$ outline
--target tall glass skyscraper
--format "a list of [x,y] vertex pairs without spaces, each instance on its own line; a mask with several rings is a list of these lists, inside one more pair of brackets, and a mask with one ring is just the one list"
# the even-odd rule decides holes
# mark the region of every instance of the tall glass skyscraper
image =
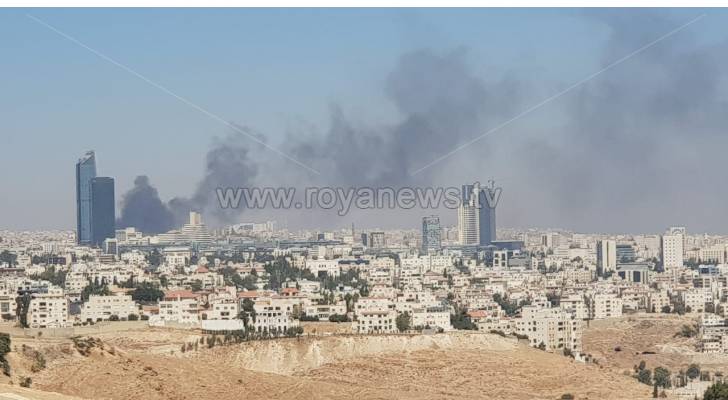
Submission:
[[77,214],[77,242],[80,244],[91,244],[92,238],[91,191],[91,182],[96,176],[96,172],[95,155],[93,151],[87,151],[78,161],[76,165],[76,192]]
[[105,239],[111,238],[115,238],[115,206],[114,179],[109,177],[97,177],[92,179],[91,184],[91,244],[98,246],[102,246]]
[[422,252],[427,253],[432,250],[436,251],[441,249],[441,230],[439,217],[435,216],[423,217],[422,224]]
[[489,245],[496,240],[496,218],[495,211],[500,193],[500,188],[496,188],[492,181],[490,187],[481,187],[479,183],[464,185],[462,187],[461,200],[462,202],[458,211],[460,240],[463,245],[477,244],[481,246],[485,246]]

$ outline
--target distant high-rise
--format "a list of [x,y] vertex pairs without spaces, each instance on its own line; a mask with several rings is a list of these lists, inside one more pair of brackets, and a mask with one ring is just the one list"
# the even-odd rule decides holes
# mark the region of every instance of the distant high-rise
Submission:
[[617,264],[617,260],[616,241],[612,240],[601,240],[597,242],[597,274],[600,276],[604,276],[608,272],[614,272]]
[[91,244],[97,246],[102,246],[106,239],[115,238],[115,202],[114,179],[109,177],[96,177],[91,180]]
[[386,247],[386,241],[384,232],[370,232],[368,235],[368,240],[367,247],[374,248],[382,248]]
[[662,238],[662,261],[664,269],[683,267],[684,257],[684,242],[686,233],[686,229],[683,227],[671,227],[668,231]]
[[500,188],[496,188],[492,180],[490,187],[481,187],[479,183],[471,184],[462,186],[461,200],[461,204],[458,210],[458,225],[461,245],[477,245],[486,246],[491,244],[496,238],[496,219],[495,210],[500,193]]
[[202,217],[200,213],[193,211],[189,212],[189,223],[184,225],[181,231],[182,236],[184,241],[194,244],[201,244],[205,245],[212,242],[212,238],[206,226],[202,221]]
[[435,216],[423,217],[422,224],[422,249],[423,253],[427,253],[432,250],[436,251],[441,249],[441,230],[439,217]]
[[95,155],[93,151],[88,151],[80,158],[76,164],[76,188],[77,222],[77,242],[80,244],[91,244],[92,240],[91,193],[92,180],[96,177]]

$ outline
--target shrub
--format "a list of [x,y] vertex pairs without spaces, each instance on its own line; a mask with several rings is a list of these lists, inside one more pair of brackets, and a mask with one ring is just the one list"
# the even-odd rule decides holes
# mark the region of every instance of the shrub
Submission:
[[350,322],[350,321],[349,317],[345,314],[332,314],[329,318],[330,323],[331,322],[335,322],[339,323],[344,322]]

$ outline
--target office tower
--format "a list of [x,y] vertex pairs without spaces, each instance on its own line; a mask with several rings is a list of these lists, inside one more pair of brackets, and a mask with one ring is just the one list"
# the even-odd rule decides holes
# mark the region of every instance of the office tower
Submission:
[[193,211],[192,210],[189,214],[189,224],[192,225],[201,225],[202,223],[202,218],[200,213]]
[[91,244],[92,240],[91,193],[91,180],[96,177],[95,155],[93,151],[88,151],[80,158],[76,164],[76,188],[77,222],[77,242],[80,244]]
[[672,268],[682,267],[684,259],[684,243],[686,231],[684,227],[671,227],[668,231],[662,238],[662,258],[663,266],[665,270]]
[[475,245],[479,244],[479,223],[477,209],[474,204],[469,203],[462,203],[458,209],[458,237],[461,245]]
[[636,253],[635,248],[632,244],[625,243],[621,244],[617,244],[616,247],[617,261],[620,263],[630,263],[636,261]]
[[368,234],[368,247],[373,248],[382,248],[386,247],[385,235],[384,232],[372,232]]
[[104,253],[109,254],[118,255],[118,243],[117,239],[113,238],[115,239],[106,239],[103,244]]
[[460,243],[464,245],[477,245],[486,246],[491,244],[496,238],[496,221],[495,210],[500,194],[500,188],[496,188],[494,182],[490,181],[490,187],[482,187],[477,182],[471,185],[462,185],[461,204],[458,210],[458,225],[460,237]]
[[102,246],[105,239],[115,238],[115,206],[114,179],[109,177],[96,177],[91,180],[91,244],[95,246]]
[[441,249],[441,230],[439,217],[435,216],[429,216],[427,217],[423,217],[422,224],[422,252],[427,253],[430,251],[437,251]]
[[181,230],[181,241],[182,241],[194,244],[202,244],[204,245],[212,243],[212,238],[206,226],[202,221],[202,217],[200,213],[192,211],[189,214],[189,223],[184,225]]
[[541,246],[548,248],[552,248],[553,249],[559,247],[561,244],[561,234],[554,232],[549,232],[541,235]]
[[601,240],[597,242],[597,274],[603,277],[606,273],[615,271],[617,263],[616,241],[612,240]]

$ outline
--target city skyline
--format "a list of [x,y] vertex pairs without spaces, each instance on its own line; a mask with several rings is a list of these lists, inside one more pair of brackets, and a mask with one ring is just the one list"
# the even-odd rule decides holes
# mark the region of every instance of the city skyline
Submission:
[[0,212],[0,398],[44,399],[357,400],[681,399],[728,400],[728,212],[724,154],[728,144],[728,8],[655,8],[651,2],[622,3],[623,8],[548,8],[521,1],[475,9],[469,1],[428,8],[367,8],[369,4],[340,2],[307,8],[276,2],[236,8],[237,2],[188,3],[176,8],[147,1],[125,9],[107,1],[52,8],[32,2],[0,9],[0,142],[3,146]]
[[[123,210],[123,198],[142,174],[164,205],[176,198],[203,210],[211,226],[270,218],[271,212],[218,213],[209,206],[214,186],[275,186],[305,184],[441,186],[494,179],[506,190],[498,221],[504,226],[557,226],[577,231],[656,232],[671,224],[688,225],[699,231],[725,233],[724,187],[710,183],[722,179],[719,150],[725,146],[724,73],[720,68],[727,38],[721,27],[726,15],[725,10],[499,10],[368,10],[365,18],[349,10],[279,12],[274,10],[200,11],[189,26],[190,11],[128,10],[122,12],[49,10],[3,11],[0,31],[15,39],[8,42],[8,74],[19,78],[8,85],[8,114],[0,128],[5,143],[21,147],[44,141],[30,167],[0,177],[0,183],[11,188],[40,182],[33,191],[20,190],[0,200],[0,219],[5,229],[71,228],[74,224],[72,177],[60,167],[89,147],[104,155],[105,170],[116,179],[117,215]],[[418,226],[425,212],[359,213],[331,221],[334,226]],[[420,173],[421,168],[587,77],[639,50],[634,55],[517,121]],[[236,125],[221,124],[46,26],[46,24]],[[291,227],[320,226],[327,214],[290,212],[282,216]],[[351,38],[327,38],[321,24],[331,30],[341,25],[350,27]],[[265,24],[293,24],[296,34],[273,32]],[[316,175],[275,151],[292,157],[322,174]],[[146,43],[160,50],[159,58],[148,57],[150,47],[131,43]],[[440,213],[444,224],[456,221],[455,213]],[[265,45],[248,39],[255,33],[266,35]],[[194,74],[196,66],[220,72],[207,75]],[[20,152],[9,153],[7,162],[20,162]],[[384,45],[374,50],[365,44],[373,40]],[[486,40],[506,33],[508,41]],[[146,23],[150,20],[165,21],[161,26]],[[75,94],[65,108],[66,93]],[[285,65],[297,65],[297,75]],[[269,148],[255,142],[260,136]]]

